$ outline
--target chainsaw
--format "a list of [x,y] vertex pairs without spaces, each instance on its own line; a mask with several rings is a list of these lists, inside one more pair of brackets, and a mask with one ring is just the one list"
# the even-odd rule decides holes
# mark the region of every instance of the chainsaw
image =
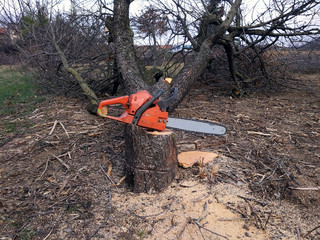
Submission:
[[[107,118],[129,124],[134,124],[147,129],[154,130],[163,131],[166,127],[181,130],[213,135],[224,135],[227,129],[223,126],[212,122],[199,120],[185,119],[168,117],[168,111],[172,102],[176,99],[178,92],[178,88],[172,88],[168,99],[164,100],[159,99],[164,91],[160,90],[153,96],[146,90],[139,91],[133,94],[109,99],[101,101],[99,104],[97,112],[99,116]],[[108,115],[108,106],[114,105],[119,104],[123,105],[124,109],[123,113],[119,117]]]

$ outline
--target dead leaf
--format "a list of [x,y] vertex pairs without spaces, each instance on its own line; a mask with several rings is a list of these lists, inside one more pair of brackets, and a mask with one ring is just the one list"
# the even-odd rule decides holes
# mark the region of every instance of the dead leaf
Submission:
[[103,165],[107,164],[106,163],[106,153],[103,153],[102,157],[103,159]]
[[107,174],[109,178],[111,175],[112,167],[112,163],[110,162],[109,164]]

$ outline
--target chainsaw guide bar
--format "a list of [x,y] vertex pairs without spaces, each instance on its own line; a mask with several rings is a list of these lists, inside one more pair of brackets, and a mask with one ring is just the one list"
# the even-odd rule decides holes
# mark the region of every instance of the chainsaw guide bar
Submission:
[[227,128],[222,125],[213,122],[200,120],[188,119],[176,118],[168,117],[167,123],[166,127],[174,129],[192,132],[213,135],[225,135],[227,131],[226,129]]

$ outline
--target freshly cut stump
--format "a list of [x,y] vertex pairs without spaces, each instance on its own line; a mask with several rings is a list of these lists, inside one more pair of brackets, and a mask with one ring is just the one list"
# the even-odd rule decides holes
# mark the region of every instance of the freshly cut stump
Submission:
[[162,132],[148,131],[135,125],[126,125],[125,130],[125,141],[126,163],[126,171],[127,179],[134,192],[159,192],[167,188],[173,181],[178,170],[177,151],[175,142],[172,131],[166,130]]

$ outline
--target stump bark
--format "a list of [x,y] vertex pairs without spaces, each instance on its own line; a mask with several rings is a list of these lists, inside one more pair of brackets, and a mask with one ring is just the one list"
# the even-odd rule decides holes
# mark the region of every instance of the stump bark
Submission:
[[125,130],[126,171],[127,181],[132,188],[133,192],[159,192],[167,188],[173,181],[178,170],[177,155],[176,145],[173,132],[169,130],[166,130],[162,132],[151,132],[135,125],[126,125]]

